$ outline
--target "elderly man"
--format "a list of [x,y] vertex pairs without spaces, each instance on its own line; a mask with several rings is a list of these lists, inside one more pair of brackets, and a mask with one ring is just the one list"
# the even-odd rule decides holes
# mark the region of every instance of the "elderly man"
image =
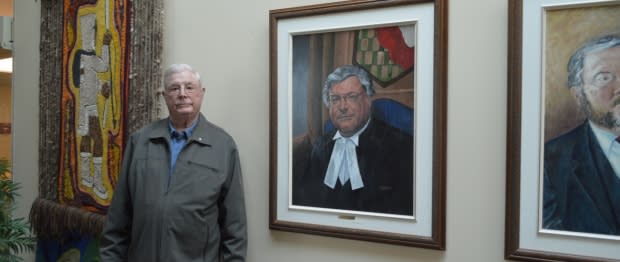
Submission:
[[120,176],[108,213],[101,242],[101,261],[245,261],[247,241],[246,230],[246,218],[240,164],[237,147],[232,137],[223,130],[210,122],[199,112],[205,91],[202,86],[199,74],[188,65],[174,64],[164,71],[164,97],[170,114],[169,118],[157,121],[134,133],[127,142]]
[[587,117],[586,121],[574,129],[546,143],[544,150],[543,228],[558,230],[614,235],[620,235],[620,143],[618,143],[620,131],[620,34],[599,37],[588,42],[576,51],[569,60],[568,68],[569,72],[568,84],[576,98],[580,109]]
[[358,66],[346,65],[338,68],[328,76],[323,87],[323,102],[327,106],[330,118],[335,127],[333,131],[326,134],[314,143],[307,169],[293,186],[293,204],[298,205],[336,209],[413,216],[413,137],[371,116],[371,97],[375,94],[369,74]]

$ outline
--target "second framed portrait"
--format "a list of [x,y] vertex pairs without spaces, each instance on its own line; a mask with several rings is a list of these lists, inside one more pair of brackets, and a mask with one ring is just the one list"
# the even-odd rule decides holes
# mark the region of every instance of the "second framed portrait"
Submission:
[[506,258],[534,261],[620,261],[620,176],[620,123],[620,1],[602,1],[548,0],[527,1],[511,0],[509,4],[510,13],[509,32],[508,133],[506,235]]

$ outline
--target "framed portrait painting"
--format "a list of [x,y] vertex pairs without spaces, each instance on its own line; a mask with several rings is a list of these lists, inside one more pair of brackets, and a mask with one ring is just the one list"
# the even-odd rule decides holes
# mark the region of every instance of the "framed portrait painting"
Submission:
[[270,13],[270,228],[280,230],[438,249],[445,248],[445,208],[446,50],[447,39],[446,2],[437,1],[347,1],[274,10]]
[[537,0],[533,1],[509,0],[507,179],[505,258],[530,261],[620,261],[620,169],[620,142],[615,141],[620,133],[620,1]]

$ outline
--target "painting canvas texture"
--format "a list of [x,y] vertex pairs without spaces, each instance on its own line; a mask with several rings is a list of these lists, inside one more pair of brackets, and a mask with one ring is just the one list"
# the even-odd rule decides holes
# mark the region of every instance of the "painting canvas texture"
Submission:
[[[414,127],[413,118],[414,100],[415,36],[416,24],[400,25],[315,34],[297,35],[293,37],[293,109],[292,202],[293,208],[317,208],[321,211],[352,212],[363,212],[370,215],[395,215],[414,216],[414,196],[413,139]],[[370,75],[376,94],[371,97],[371,119],[364,132],[360,134],[356,154],[363,186],[354,190],[353,182],[337,182],[332,186],[326,184],[334,142],[332,138],[337,131],[332,119],[336,113],[332,110],[346,110],[333,105],[329,108],[324,104],[323,84],[328,75],[343,65],[360,67]],[[343,102],[348,105],[348,114],[354,114],[355,102]],[[390,176],[375,176],[379,173],[389,173]],[[393,135],[385,135],[387,130],[393,130]]]
[[[541,171],[542,196],[540,222],[543,230],[554,230],[550,233],[572,234],[579,233],[596,234],[603,236],[619,236],[620,232],[617,227],[620,223],[620,198],[617,190],[620,189],[620,178],[615,176],[604,152],[610,148],[606,145],[600,145],[591,125],[587,120],[586,111],[590,115],[589,119],[593,119],[593,115],[602,115],[603,104],[592,99],[605,91],[605,86],[592,92],[592,82],[589,76],[590,72],[588,56],[580,62],[570,65],[571,56],[582,46],[602,36],[620,34],[620,4],[614,4],[579,6],[568,6],[546,9],[544,18],[545,30],[543,49],[543,76],[544,126],[541,130],[544,154]],[[575,84],[569,84],[569,71],[580,63],[583,89],[579,89]],[[616,79],[619,73],[612,68],[601,64],[597,67],[603,71],[612,71]]]
[[90,252],[97,243],[91,240],[97,237],[101,232],[119,173],[125,140],[130,133],[156,118],[160,110],[157,103],[157,93],[161,80],[161,41],[162,1],[114,0],[67,0],[63,1],[43,0],[41,4],[41,47],[40,96],[39,196],[33,204],[30,215],[33,230],[39,240],[37,255],[37,261],[55,261],[64,257],[78,257],[80,261],[92,261],[96,253]]

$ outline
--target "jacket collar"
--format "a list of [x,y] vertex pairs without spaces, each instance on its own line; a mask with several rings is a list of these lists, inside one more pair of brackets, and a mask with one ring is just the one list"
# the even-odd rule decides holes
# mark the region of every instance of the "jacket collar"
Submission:
[[[207,146],[209,146],[213,143],[208,135],[214,127],[211,123],[207,121],[205,117],[201,113],[199,116],[198,122],[191,136],[188,140],[188,144],[194,142]],[[159,120],[153,124],[153,128],[149,135],[149,140],[164,140],[169,143],[170,138],[170,134],[168,124],[170,120],[169,117],[164,119]]]

